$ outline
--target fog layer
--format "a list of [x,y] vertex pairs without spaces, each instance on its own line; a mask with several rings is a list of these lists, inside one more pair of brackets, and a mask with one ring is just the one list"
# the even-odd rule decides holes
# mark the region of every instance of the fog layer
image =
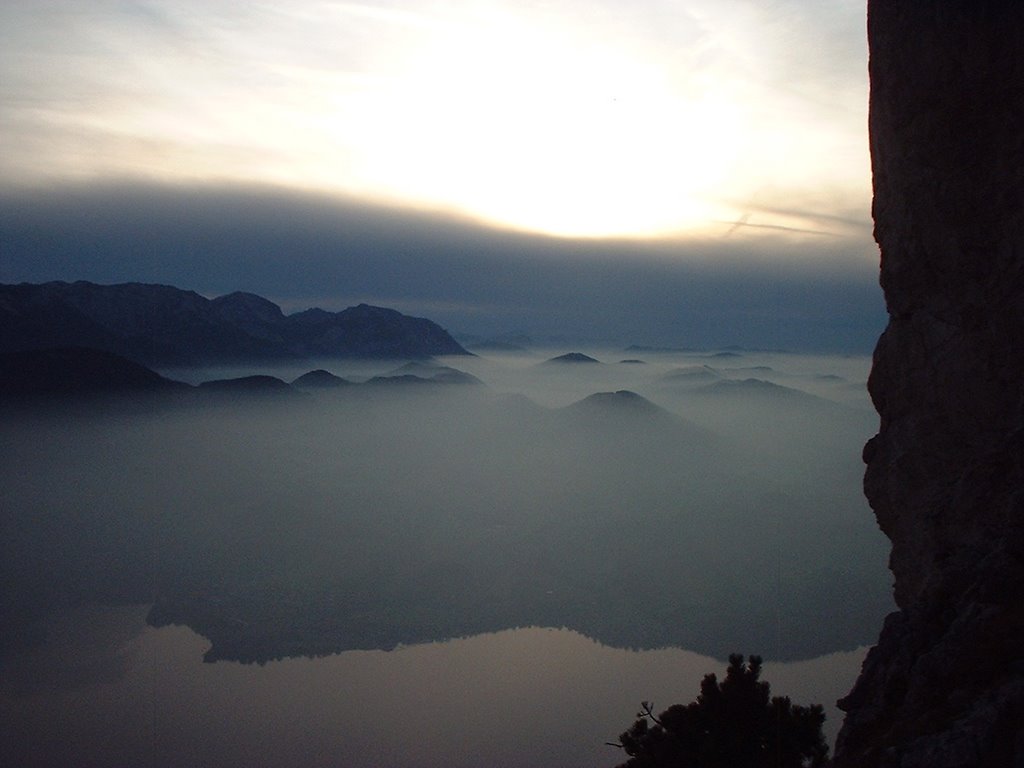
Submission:
[[[256,660],[409,644],[522,626],[566,627],[615,647],[675,646],[719,657],[736,650],[782,659],[806,658],[870,643],[890,600],[883,542],[860,495],[859,448],[876,427],[863,393],[864,359],[688,355],[596,351],[597,364],[546,363],[544,355],[451,360],[482,382],[428,383],[394,364],[324,363],[331,373],[359,382],[390,373],[404,377],[283,397],[229,397],[204,402],[10,414],[0,425],[1,566],[5,625],[17,628],[9,643],[30,642],[45,613],[84,602],[152,603],[151,623],[185,623],[214,642],[207,659]],[[192,371],[196,381],[226,372]],[[258,371],[292,377],[302,371]]]

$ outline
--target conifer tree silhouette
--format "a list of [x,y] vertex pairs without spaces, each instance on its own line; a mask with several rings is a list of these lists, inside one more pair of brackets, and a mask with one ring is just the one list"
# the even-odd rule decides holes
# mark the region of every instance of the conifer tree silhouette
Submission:
[[643,702],[637,719],[629,730],[620,735],[620,741],[612,745],[623,749],[630,758],[619,768],[794,768],[818,768],[826,763],[828,750],[822,731],[825,715],[821,705],[801,706],[792,704],[788,697],[771,697],[769,683],[760,680],[762,658],[752,655],[746,664],[741,654],[730,655],[725,678],[720,684],[714,674],[707,674],[702,681],[700,695],[688,705],[675,704],[656,717],[651,702]]

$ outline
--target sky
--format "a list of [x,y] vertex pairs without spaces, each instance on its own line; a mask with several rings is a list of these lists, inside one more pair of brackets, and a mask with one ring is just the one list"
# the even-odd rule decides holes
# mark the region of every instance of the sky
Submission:
[[289,310],[367,301],[434,318],[454,331],[490,334],[505,332],[665,344],[742,344],[869,349],[885,321],[871,231],[864,5],[846,0],[648,0],[626,4],[616,0],[429,0],[229,2],[221,0],[45,0],[0,6],[0,282],[67,280],[168,282],[211,296],[237,289],[261,293]]

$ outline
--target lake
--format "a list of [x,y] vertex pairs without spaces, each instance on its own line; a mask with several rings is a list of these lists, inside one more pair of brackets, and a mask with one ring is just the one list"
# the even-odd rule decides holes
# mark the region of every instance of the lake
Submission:
[[[145,625],[146,606],[112,608],[86,607],[54,620],[47,645],[8,659],[0,683],[0,760],[4,765],[33,766],[342,766],[349,768],[468,768],[486,765],[531,768],[602,768],[623,760],[621,752],[605,745],[629,726],[641,700],[653,700],[656,709],[695,698],[703,674],[724,672],[725,662],[677,649],[634,651],[609,648],[567,629],[517,629],[384,651],[353,651],[315,659],[297,658],[255,666],[233,662],[201,663],[208,642],[185,627],[152,628]],[[829,740],[833,741],[840,715],[831,704],[851,687],[866,651],[860,649],[801,662],[765,665],[763,676],[776,694],[790,695],[796,703],[827,704]]]
[[[353,383],[333,391],[292,393],[285,399],[247,398],[45,409],[0,418],[0,744],[2,765],[277,766],[613,766],[624,756],[606,744],[630,726],[641,700],[653,700],[656,711],[695,699],[703,674],[723,674],[730,652],[761,654],[773,692],[827,707],[830,739],[840,727],[834,701],[848,692],[892,602],[884,539],[862,495],[860,449],[878,423],[864,391],[869,359],[755,353],[645,353],[643,362],[591,349],[597,359],[582,366],[552,363],[545,354],[445,360],[435,364],[324,362]],[[299,375],[298,369],[221,371]],[[196,370],[181,378],[199,382],[216,374]],[[412,376],[442,376],[442,383],[415,383]],[[443,362],[472,375],[453,378]]]

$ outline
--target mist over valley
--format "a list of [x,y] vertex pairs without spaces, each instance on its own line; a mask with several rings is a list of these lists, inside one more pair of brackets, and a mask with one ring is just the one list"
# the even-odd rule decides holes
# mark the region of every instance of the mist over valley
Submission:
[[[611,765],[615,755],[604,744],[639,700],[658,692],[672,698],[734,651],[763,654],[788,691],[827,704],[831,739],[839,723],[833,702],[846,691],[891,601],[884,543],[860,494],[860,447],[877,426],[865,391],[868,358],[725,349],[539,344],[525,334],[456,338],[431,321],[368,304],[334,313],[308,309],[288,315],[260,296],[236,293],[214,300],[167,286],[77,284],[2,286],[6,334],[0,334],[0,619],[5,629],[0,647],[0,717],[18,724],[0,737],[3,761],[29,766],[70,763],[177,765],[183,743],[195,743],[202,762],[254,761],[268,765],[396,765]],[[393,733],[382,710],[348,703],[357,694],[422,723],[419,742]],[[252,701],[291,741],[272,743],[246,714]],[[566,730],[540,724],[556,708],[589,710]],[[475,725],[479,739],[444,738],[454,713]],[[45,737],[55,720],[72,722],[76,732],[64,742]],[[513,731],[495,732],[510,710],[517,713]],[[317,728],[287,726],[301,713]]]
[[186,624],[213,642],[205,658],[253,661],[418,643],[524,626],[567,627],[614,647],[681,647],[712,655],[743,647],[780,659],[807,658],[868,643],[889,600],[883,543],[856,492],[860,470],[857,448],[873,430],[873,416],[857,383],[866,361],[775,355],[651,354],[643,364],[622,364],[619,350],[592,351],[590,365],[554,361],[547,353],[449,358],[436,363],[321,361],[336,387],[304,387],[297,368],[255,368],[290,396],[224,369],[190,372],[208,398],[29,410],[3,419],[5,619],[28,632],[46,613],[84,602],[151,603],[150,622]]

